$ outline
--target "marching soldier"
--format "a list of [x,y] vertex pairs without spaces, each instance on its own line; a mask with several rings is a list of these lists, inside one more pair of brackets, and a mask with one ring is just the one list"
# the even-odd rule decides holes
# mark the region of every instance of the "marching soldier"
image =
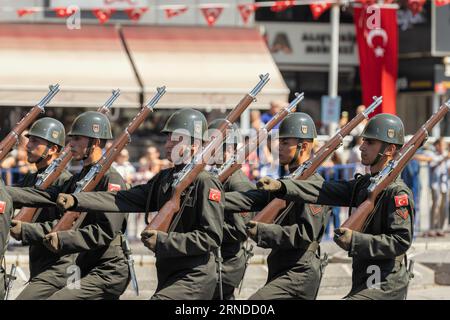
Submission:
[[[155,253],[158,284],[156,291],[151,299],[212,299],[217,281],[217,273],[214,253],[221,243],[223,232],[223,217],[224,197],[221,183],[208,172],[203,171],[197,177],[182,198],[182,208],[178,215],[180,219],[177,224],[172,223],[168,233],[154,230],[145,231],[141,234],[144,245]],[[172,184],[177,174],[184,166],[181,160],[189,160],[201,145],[202,133],[206,131],[207,125],[206,119],[201,112],[191,109],[182,109],[172,114],[167,121],[162,131],[168,134],[165,146],[167,157],[176,165],[172,168],[163,170],[145,184],[136,186],[127,191],[111,192],[80,193],[75,195],[61,194],[58,199],[58,205],[66,209],[74,209],[79,211],[92,210],[98,211],[105,210],[113,212],[145,212],[147,217],[149,212],[157,211],[172,197]]]
[[[28,223],[17,220],[12,220],[10,232],[11,236],[25,245],[29,244],[29,254],[30,280],[27,286],[19,295],[16,299],[23,300],[38,299],[42,299],[46,297],[45,287],[57,284],[56,286],[61,287],[65,286],[65,274],[68,267],[74,263],[75,255],[66,255],[62,256],[50,251],[43,245],[42,240],[45,235],[51,231],[51,222],[60,217],[60,214],[56,207],[47,207],[35,213],[37,217],[33,223]],[[46,117],[36,121],[31,127],[26,136],[29,139],[26,146],[28,162],[36,164],[37,172],[27,174],[20,183],[15,186],[20,187],[33,187],[37,180],[39,174],[45,171],[48,166],[57,158],[59,153],[65,145],[65,130],[63,124],[55,119]],[[60,187],[70,179],[71,174],[65,169],[55,181],[53,185]]]
[[[319,243],[324,233],[331,212],[328,207],[313,205],[306,205],[302,202],[294,202],[291,208],[282,214],[282,218],[274,224],[258,223],[251,221],[247,224],[248,228],[248,234],[260,247],[272,249],[267,259],[268,267],[268,278],[265,286],[256,292],[250,299],[315,299],[320,283],[322,270]],[[281,165],[287,165],[291,173],[310,158],[313,146],[313,142],[317,135],[315,126],[311,117],[304,113],[297,112],[289,115],[281,122],[279,129],[279,157]],[[234,192],[226,193],[226,212],[259,211],[275,197],[268,192],[255,190],[244,193]],[[323,183],[323,178],[316,173],[307,180]]]
[[3,300],[5,296],[7,283],[7,279],[6,270],[3,268],[4,264],[4,255],[7,248],[8,240],[8,236],[11,219],[13,214],[12,199],[6,191],[3,179],[0,178],[0,300]]
[[[414,206],[412,193],[398,176],[384,191],[379,197],[373,212],[373,216],[363,231],[359,232],[344,228],[336,229],[335,242],[353,258],[352,288],[346,299],[405,299],[410,275],[406,268],[406,252],[411,245],[413,237]],[[276,180],[266,177],[261,179],[258,183],[258,187],[273,193],[278,197],[287,199],[327,205],[358,207],[368,196],[367,189],[371,181],[371,177],[375,177],[395,155],[404,142],[404,128],[401,119],[396,116],[388,114],[379,114],[370,120],[362,133],[363,143],[360,148],[362,160],[362,164],[370,166],[370,174],[356,176],[354,180],[330,182],[290,180],[286,179]]]
[[[42,295],[50,299],[76,300],[83,299],[118,299],[125,290],[129,282],[129,270],[122,247],[123,239],[126,226],[126,214],[111,214],[102,209],[101,212],[88,214],[78,229],[58,232],[50,232],[44,236],[44,244],[50,250],[60,255],[77,253],[76,264],[66,271],[64,288],[58,283],[41,284]],[[61,186],[53,186],[43,191],[31,188],[23,188],[9,187],[8,190],[16,206],[43,207],[54,205],[58,194],[62,192],[73,192],[76,188],[76,182],[82,179],[102,156],[102,152],[107,140],[112,139],[111,126],[107,117],[99,112],[88,111],[80,115],[74,120],[71,130],[68,134],[71,138],[70,144],[73,158],[78,161],[83,160],[83,167],[81,171]],[[111,191],[115,192],[125,188],[125,183],[115,169],[109,168],[94,190]],[[53,221],[52,226],[57,222]]]
[[[213,299],[220,299],[220,290],[222,290],[224,300],[234,300],[234,291],[239,285],[244,275],[247,258],[244,243],[247,239],[245,223],[249,213],[231,213],[224,216],[223,240],[220,248],[222,261],[218,268],[221,268],[221,276],[215,291]],[[223,184],[223,188],[225,192],[238,191],[246,191],[255,189],[255,185],[251,183],[246,175],[239,169],[230,176]],[[223,146],[221,163],[228,160],[236,152],[240,137],[237,125],[233,124],[228,136],[225,140]],[[212,131],[217,130],[221,123],[226,119],[217,119],[210,123],[208,130]],[[218,163],[216,167],[221,167]]]

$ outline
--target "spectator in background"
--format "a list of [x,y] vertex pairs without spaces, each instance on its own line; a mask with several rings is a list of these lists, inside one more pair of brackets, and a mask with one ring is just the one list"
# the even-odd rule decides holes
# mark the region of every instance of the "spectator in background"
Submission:
[[[276,100],[278,101],[273,101],[270,103],[270,107],[269,112],[264,113],[261,117],[261,121],[265,124],[269,122],[273,117],[276,114],[283,108],[287,106],[289,104],[286,102]],[[278,129],[279,125],[278,123],[274,128],[274,129]]]
[[432,159],[430,163],[430,179],[433,204],[432,202],[430,230],[427,235],[432,237],[435,236],[445,236],[444,231],[447,227],[448,223],[447,201],[448,203],[448,184],[449,164],[450,154],[446,149],[445,143],[443,138],[438,138],[433,145],[435,150],[425,153]]
[[354,145],[349,152],[349,157],[347,163],[350,164],[354,164],[354,171],[353,175],[358,174],[363,174],[369,173],[368,168],[361,163],[361,153],[359,149],[363,142],[363,138],[359,136],[357,137],[353,137]]
[[12,185],[16,183],[22,179],[24,175],[31,171],[35,171],[37,170],[34,164],[29,163],[27,159],[26,146],[28,139],[25,135],[29,132],[25,130],[20,137],[17,147],[12,150],[11,151],[8,156],[4,158],[0,165],[3,172],[6,172],[3,177],[7,185]]
[[[335,180],[343,180],[344,170],[336,167],[338,165],[342,165],[342,161],[340,155],[336,152],[334,152],[331,157],[322,164],[323,170],[321,173],[326,181]],[[340,217],[341,207],[332,207],[332,213],[330,218],[326,227],[325,234],[326,239],[332,239],[331,234],[330,225],[333,221],[333,230],[340,227]]]
[[146,154],[139,159],[139,168],[135,175],[134,184],[140,184],[145,183],[162,170],[170,167],[173,165],[166,159],[161,159],[159,150],[155,146],[151,146],[146,149]]
[[341,113],[341,117],[339,123],[339,128],[342,128],[343,127],[348,123],[349,119],[349,115],[347,111],[344,111]]
[[253,129],[257,131],[263,126],[261,118],[261,112],[258,110],[251,110],[250,117],[250,121],[251,129]]
[[[365,119],[360,123],[351,131],[351,135],[355,137],[359,137],[362,133],[368,121],[369,120]],[[359,105],[356,110],[356,113],[357,115],[365,111],[366,110],[366,106],[362,105]]]
[[133,165],[129,162],[129,154],[128,150],[124,148],[116,158],[115,162],[113,162],[112,166],[117,170],[124,180],[127,185],[131,186],[131,185],[133,181],[136,170]]
[[[244,173],[249,179],[250,181],[255,182],[259,179],[260,175],[259,168],[259,161],[257,153],[257,151],[252,151],[249,155],[247,159],[243,164],[241,169]],[[248,145],[250,140],[251,139],[256,135],[250,136],[245,135],[247,136],[244,136],[244,145]]]

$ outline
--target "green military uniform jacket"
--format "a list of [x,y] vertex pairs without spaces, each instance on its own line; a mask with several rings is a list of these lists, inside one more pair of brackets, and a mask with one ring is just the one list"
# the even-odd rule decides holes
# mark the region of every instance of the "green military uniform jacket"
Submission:
[[[243,243],[247,240],[246,228],[246,224],[249,220],[250,216],[248,213],[230,213],[225,215],[224,220],[223,243],[222,241],[221,250],[223,261],[223,266],[222,279],[223,283],[227,284],[234,287],[238,287],[244,275],[246,259]],[[223,184],[224,192],[239,191],[244,192],[255,189],[255,186],[249,180],[241,170],[236,170]]]
[[[286,294],[278,294],[279,299],[291,298],[314,299],[320,284],[320,258],[316,250],[325,230],[331,211],[328,207],[308,205],[301,201],[295,201],[283,219],[275,224],[268,224],[262,223],[258,224],[256,241],[258,246],[272,249],[267,259],[268,267],[268,275],[267,284],[279,282],[278,287],[282,287]],[[229,211],[260,211],[275,197],[267,191],[254,190],[245,193],[237,192],[226,193],[226,203],[225,210],[227,215]],[[307,180],[323,182],[323,178],[316,173]],[[268,296],[275,298],[268,293],[261,294],[260,299]]]
[[13,209],[12,200],[8,193],[6,192],[4,182],[0,177],[0,301],[4,298],[6,287],[6,280],[5,278],[6,274],[6,270],[3,269],[3,261],[5,252],[7,248],[8,238],[10,226],[11,221],[13,213]]
[[[119,296],[125,291],[129,281],[129,270],[121,245],[120,238],[126,229],[127,221],[127,214],[111,214],[106,209],[95,213],[88,212],[85,219],[78,229],[58,232],[59,246],[59,255],[78,253],[76,263],[80,268],[82,278],[88,274],[98,276],[98,285],[103,291],[112,295]],[[76,188],[76,182],[82,179],[92,166],[85,166],[80,173],[74,175],[61,186],[53,186],[45,190],[39,190],[31,188],[6,187],[13,200],[15,206],[40,207],[54,206],[59,193],[73,193]],[[119,173],[113,168],[109,168],[94,190],[99,191],[125,189],[126,185]],[[44,234],[35,227],[34,238],[26,241],[42,241]],[[46,223],[50,231],[58,220]]]
[[[353,232],[349,256],[353,258],[352,288],[348,298],[369,299],[403,299],[406,293],[408,278],[406,267],[402,262],[403,256],[411,245],[413,237],[414,205],[412,193],[399,177],[390,184],[379,197],[373,217],[363,232]],[[353,180],[332,182],[281,180],[285,189],[284,198],[290,200],[302,200],[309,203],[338,206],[357,207],[368,197],[367,188],[370,183],[370,173]],[[374,265],[380,269],[379,289],[370,284],[374,277]],[[368,289],[368,280],[371,287]],[[279,197],[284,192],[280,191]]]
[[[50,251],[43,245],[42,240],[43,236],[51,231],[50,224],[46,223],[56,220],[60,218],[60,212],[54,207],[38,209],[35,215],[35,224],[22,224],[22,243],[29,246],[29,256],[30,278],[33,278],[51,266],[55,266],[57,270],[53,268],[51,277],[55,280],[65,274],[67,266],[74,263],[74,256],[69,255],[61,256]],[[42,173],[47,168],[43,168],[33,173],[26,174],[22,180],[15,186],[20,187],[33,187],[37,180],[38,174]],[[61,187],[73,175],[64,169],[52,185]]]
[[[221,245],[223,234],[223,206],[224,196],[221,183],[209,173],[201,172],[194,181],[192,191],[183,211],[177,214],[182,214],[181,219],[173,231],[168,234],[158,233],[155,253],[158,283],[153,299],[211,299],[217,282],[217,271],[213,252]],[[145,184],[136,186],[126,191],[120,191],[115,194],[107,192],[85,193],[76,195],[78,206],[76,210],[81,211],[89,209],[97,211],[106,210],[113,212],[151,212],[158,211],[170,198],[172,194],[171,184],[174,179],[174,173],[180,170],[182,166],[163,170]]]

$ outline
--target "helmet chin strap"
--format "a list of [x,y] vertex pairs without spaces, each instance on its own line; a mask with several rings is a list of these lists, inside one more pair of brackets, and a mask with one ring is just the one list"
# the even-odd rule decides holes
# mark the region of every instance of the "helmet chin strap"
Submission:
[[42,153],[37,161],[35,161],[35,164],[39,165],[41,162],[46,160],[48,156],[48,152],[51,147],[52,146],[50,142],[47,142],[46,148],[45,149],[43,153]]
[[383,142],[383,143],[378,153],[376,158],[374,160],[370,165],[371,166],[375,166],[381,159],[384,155],[384,153],[388,145],[386,142]]
[[84,160],[83,161],[87,159],[90,155],[92,151],[92,149],[94,142],[94,138],[89,138],[88,145],[82,159],[80,160]]
[[290,167],[292,165],[296,164],[299,157],[300,156],[302,141],[301,141],[297,144],[295,153],[293,158],[288,165]]

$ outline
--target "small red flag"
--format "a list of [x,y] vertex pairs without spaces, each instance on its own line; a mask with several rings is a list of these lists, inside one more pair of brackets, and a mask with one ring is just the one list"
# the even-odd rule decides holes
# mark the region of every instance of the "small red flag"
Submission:
[[238,9],[241,15],[244,24],[247,24],[250,16],[260,7],[256,4],[240,4],[239,6],[238,4]]
[[134,21],[138,21],[142,16],[143,15],[147,12],[149,8],[147,7],[144,7],[140,8],[133,8],[125,9],[124,11],[130,19]]
[[221,198],[221,194],[220,190],[214,189],[211,188],[209,191],[209,200],[215,201],[216,202],[220,202]]
[[99,21],[102,24],[107,22],[115,11],[115,9],[93,9],[92,11],[94,15]]
[[217,7],[213,8],[201,8],[201,10],[208,24],[208,26],[213,26],[216,22],[221,14],[223,10],[223,7]]
[[332,4],[330,3],[322,2],[324,3],[320,3],[310,4],[310,8],[313,15],[313,18],[316,20],[326,11],[330,8]]
[[173,17],[178,16],[184,13],[188,10],[188,6],[184,6],[176,9],[169,8],[164,10],[167,18],[169,19]]

